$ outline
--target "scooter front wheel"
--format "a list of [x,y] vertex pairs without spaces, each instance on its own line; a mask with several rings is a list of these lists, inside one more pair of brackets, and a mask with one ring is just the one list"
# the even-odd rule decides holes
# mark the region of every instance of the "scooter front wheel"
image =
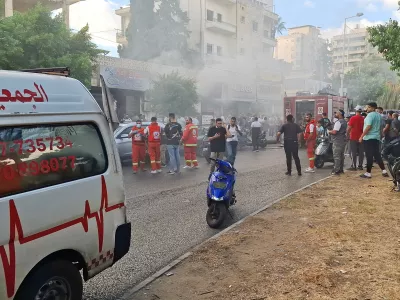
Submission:
[[223,223],[225,219],[227,213],[227,209],[226,205],[222,202],[213,202],[209,207],[207,211],[206,218],[207,223],[209,227],[216,229],[220,227]]
[[325,162],[324,161],[323,157],[321,156],[316,156],[315,159],[315,167],[319,169],[322,168],[323,168]]

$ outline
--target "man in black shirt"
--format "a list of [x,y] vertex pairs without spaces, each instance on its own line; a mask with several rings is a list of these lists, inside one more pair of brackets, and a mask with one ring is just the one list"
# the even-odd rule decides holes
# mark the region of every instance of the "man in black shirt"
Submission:
[[[225,151],[226,151],[226,138],[231,136],[230,132],[223,126],[221,118],[217,118],[216,121],[216,126],[214,126],[210,127],[207,135],[210,143],[210,147],[211,153],[210,157],[214,159],[218,158],[219,159],[223,159]],[[215,168],[215,162],[211,161],[211,173],[214,172]]]
[[297,171],[299,176],[302,175],[301,171],[301,167],[300,160],[298,155],[299,141],[302,130],[299,125],[293,122],[293,116],[291,115],[286,116],[287,123],[282,126],[277,135],[277,142],[279,142],[281,134],[284,134],[284,149],[286,154],[287,170],[286,175],[291,175],[292,167],[292,156],[295,162]]
[[179,146],[182,135],[182,127],[176,120],[175,114],[171,113],[169,115],[169,123],[165,126],[164,130],[167,140],[167,146],[169,157],[169,170],[168,174],[172,175],[180,172],[180,159]]

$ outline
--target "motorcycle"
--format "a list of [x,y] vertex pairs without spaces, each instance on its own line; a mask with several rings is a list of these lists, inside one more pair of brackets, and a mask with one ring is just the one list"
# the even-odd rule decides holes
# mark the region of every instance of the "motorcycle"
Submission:
[[265,149],[267,146],[267,142],[266,131],[263,131],[260,135],[258,139],[258,144],[260,148]]
[[315,167],[319,169],[323,167],[326,161],[327,162],[334,162],[333,153],[333,146],[331,141],[329,137],[325,136],[319,138],[320,140],[318,145],[315,151]]
[[216,162],[216,171],[212,173],[209,181],[209,185],[207,189],[207,202],[208,208],[206,216],[206,220],[209,227],[216,229],[222,225],[226,217],[226,214],[229,213],[229,207],[236,204],[236,197],[234,187],[236,180],[236,176],[237,170],[228,162],[218,159],[209,159]]
[[386,161],[388,170],[392,177],[392,180],[394,184],[394,189],[396,189],[396,191],[400,191],[400,138],[396,138],[396,139],[392,141],[383,148],[381,154],[384,160]]

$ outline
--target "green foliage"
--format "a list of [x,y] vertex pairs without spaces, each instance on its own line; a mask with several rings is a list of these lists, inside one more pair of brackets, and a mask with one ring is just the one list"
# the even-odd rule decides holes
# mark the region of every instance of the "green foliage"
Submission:
[[155,111],[163,115],[167,115],[172,112],[176,113],[177,115],[186,116],[193,115],[196,113],[195,106],[198,102],[198,94],[195,80],[183,78],[176,72],[166,75],[161,75],[154,83],[153,89],[150,92],[151,101],[154,106]]
[[98,54],[103,53],[91,40],[88,26],[83,27],[79,32],[73,33],[66,27],[61,15],[57,16],[53,18],[50,11],[38,4],[36,7],[23,14],[16,12],[13,17],[4,18],[0,22],[0,59],[0,69],[13,70],[46,67],[55,67],[66,66],[71,68],[72,77],[76,78],[89,87],[92,75],[93,65]]
[[164,52],[177,51],[186,60],[192,60],[191,53],[188,49],[187,41],[190,35],[187,27],[189,20],[186,14],[180,9],[179,0],[167,0],[159,1],[155,10],[154,0],[131,0],[131,20],[127,32],[128,46],[119,48],[119,53],[121,57],[145,61],[158,57]]
[[326,82],[330,82],[331,80],[330,75],[332,71],[332,63],[333,65],[332,54],[331,45],[327,39],[321,46],[317,55],[316,65],[317,69],[316,73],[314,75],[314,79],[316,80],[320,80]]
[[[353,99],[355,103],[360,105],[365,104],[370,101],[377,101],[384,94],[386,82],[396,82],[397,78],[396,74],[390,70],[389,64],[383,59],[379,57],[370,57],[363,60],[358,67],[345,74],[344,81],[344,87],[347,87],[347,94]],[[339,90],[340,84],[340,80],[339,76],[334,78],[333,83],[333,90]]]
[[[377,47],[378,51],[383,54],[384,58],[391,64],[392,71],[393,70],[400,72],[400,27],[398,21],[389,19],[389,21],[383,25],[379,25],[368,28],[369,36],[370,34],[369,42],[375,47]],[[399,3],[400,6],[400,0]]]
[[278,32],[281,36],[286,29],[287,29],[286,26],[286,22],[283,21],[281,17],[279,17],[277,22],[275,26],[275,36]]
[[389,83],[384,87],[384,91],[382,95],[378,100],[378,105],[383,107],[387,109],[400,109],[400,85],[398,84]]

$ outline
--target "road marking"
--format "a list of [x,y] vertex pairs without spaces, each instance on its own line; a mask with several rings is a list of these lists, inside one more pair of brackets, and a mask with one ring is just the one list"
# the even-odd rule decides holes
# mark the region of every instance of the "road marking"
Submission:
[[119,300],[134,300],[133,295],[173,268],[184,260],[190,256],[205,244],[217,238],[235,228],[249,218],[254,216],[264,211],[269,208],[273,205],[293,195],[310,187],[326,180],[332,177],[334,177],[331,175],[324,178],[318,180],[301,188],[282,197],[268,204],[262,208],[254,212],[233,224],[218,233],[207,239],[184,254],[141,282],[125,293]]

